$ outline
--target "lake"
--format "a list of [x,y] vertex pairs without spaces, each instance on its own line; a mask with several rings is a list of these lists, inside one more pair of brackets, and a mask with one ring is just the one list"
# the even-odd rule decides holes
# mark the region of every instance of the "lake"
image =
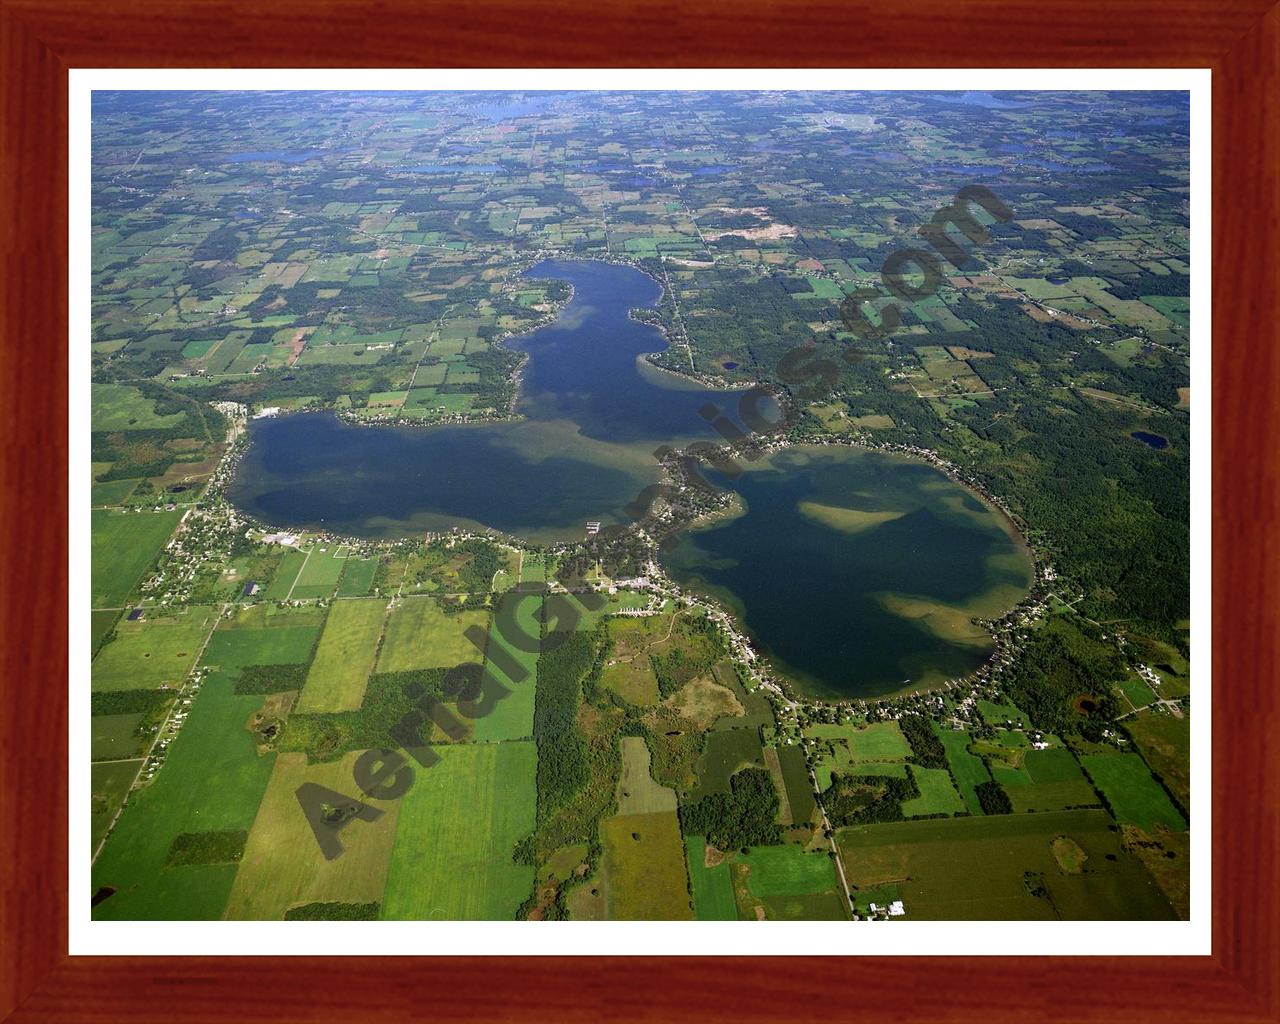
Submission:
[[746,513],[681,535],[661,559],[668,572],[684,586],[712,595],[731,606],[764,653],[808,692],[827,697],[871,697],[932,686],[975,670],[993,650],[991,637],[970,619],[1000,615],[1025,594],[1031,581],[1030,558],[1010,522],[933,466],[890,454],[844,446],[796,446],[749,467],[732,485],[746,504]]
[[1141,430],[1136,430],[1130,433],[1130,436],[1155,449],[1162,450],[1168,447],[1168,439],[1161,435]]
[[[525,276],[567,281],[575,292],[554,323],[507,342],[529,355],[516,408],[519,422],[424,426],[350,425],[330,413],[303,413],[252,421],[247,451],[227,494],[234,503],[268,525],[322,529],[360,537],[395,538],[454,526],[491,527],[541,543],[584,537],[586,521],[627,522],[621,508],[661,475],[653,450],[717,437],[697,411],[708,402],[732,410],[736,393],[708,390],[652,367],[640,357],[666,347],[660,331],[628,318],[630,309],[655,306],[662,292],[656,281],[636,269],[594,261],[543,261]],[[869,696],[924,686],[972,670],[989,654],[991,642],[968,618],[998,614],[1026,593],[1030,561],[1004,518],[932,467],[894,456],[847,447],[789,449],[759,462],[728,484],[743,497],[746,513],[682,537],[662,558],[675,578],[725,599],[765,651],[807,691],[818,696]]]
[[657,282],[638,270],[596,261],[543,261],[525,275],[568,281],[575,293],[554,323],[509,341],[512,347],[529,353],[516,409],[522,422],[431,426],[352,425],[329,413],[304,413],[250,422],[251,445],[228,493],[233,502],[267,523],[318,528],[364,537],[393,537],[454,526],[492,527],[542,543],[583,537],[588,519],[610,524],[629,521],[620,509],[661,476],[654,448],[717,437],[697,410],[709,401],[728,406],[736,393],[710,392],[642,361],[641,355],[667,347],[659,330],[628,318],[629,309],[654,306],[662,291]]

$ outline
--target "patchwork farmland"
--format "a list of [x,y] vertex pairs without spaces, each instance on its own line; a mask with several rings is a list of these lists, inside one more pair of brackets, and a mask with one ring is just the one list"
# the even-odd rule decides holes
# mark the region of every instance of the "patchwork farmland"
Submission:
[[[1169,920],[1190,913],[1191,707],[1189,544],[1191,282],[1187,108],[1178,94],[655,92],[487,94],[101,94],[94,107],[90,399],[88,566],[89,743],[92,916],[100,920],[554,921]],[[751,425],[743,390],[762,382],[796,405],[736,475],[704,444]],[[943,260],[897,294],[884,268],[925,244]],[[821,382],[811,394],[782,371],[800,351]],[[960,263],[928,226],[949,214]]]

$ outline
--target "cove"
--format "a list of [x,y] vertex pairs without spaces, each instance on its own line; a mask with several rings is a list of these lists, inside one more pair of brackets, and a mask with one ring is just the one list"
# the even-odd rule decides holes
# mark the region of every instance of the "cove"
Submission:
[[661,555],[665,568],[680,583],[726,602],[773,665],[811,694],[830,699],[877,697],[931,687],[975,670],[992,652],[993,639],[971,619],[999,616],[1026,594],[1032,575],[1030,557],[1011,522],[933,466],[894,455],[843,446],[799,446],[777,452],[744,472],[732,485],[745,503],[745,513],[683,534]]

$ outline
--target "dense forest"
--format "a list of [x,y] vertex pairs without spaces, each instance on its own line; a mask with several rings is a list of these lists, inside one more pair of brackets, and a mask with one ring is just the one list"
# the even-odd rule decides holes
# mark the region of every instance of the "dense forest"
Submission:
[[590,633],[557,634],[563,642],[544,650],[538,660],[533,731],[538,750],[537,785],[537,816],[540,824],[555,810],[569,801],[587,782],[588,774],[586,746],[576,726],[582,680],[592,668],[597,652],[596,638]]
[[909,771],[904,776],[843,774],[833,771],[831,785],[822,793],[822,803],[833,826],[895,821],[903,820],[901,802],[920,796],[919,789]]
[[765,769],[747,767],[730,777],[730,794],[714,793],[681,807],[680,812],[682,831],[688,835],[703,835],[712,846],[724,851],[781,843],[781,829],[775,822],[779,806],[778,796],[771,774]]

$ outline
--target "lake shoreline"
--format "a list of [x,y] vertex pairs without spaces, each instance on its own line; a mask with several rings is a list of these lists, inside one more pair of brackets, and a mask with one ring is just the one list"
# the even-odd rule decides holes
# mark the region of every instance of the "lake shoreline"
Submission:
[[[921,621],[935,636],[957,646],[975,646],[975,628],[983,638],[979,646],[987,649],[985,658],[970,671],[956,677],[936,672],[912,679],[911,683],[867,698],[833,693],[830,686],[814,682],[813,675],[787,663],[786,659],[766,650],[766,645],[746,626],[744,601],[735,595],[732,601],[719,592],[728,588],[703,579],[701,586],[692,581],[684,587],[685,593],[693,593],[701,604],[715,606],[732,617],[742,634],[748,638],[761,663],[769,666],[784,692],[804,700],[835,704],[857,701],[881,702],[914,695],[940,692],[966,685],[988,672],[1006,651],[998,626],[1014,617],[1031,602],[1038,577],[1036,553],[1003,506],[965,479],[960,470],[930,451],[928,459],[918,450],[904,450],[906,446],[876,445],[852,438],[781,439],[762,447],[766,457],[777,454],[810,452],[817,455],[834,448],[857,449],[913,465],[926,465],[975,498],[993,515],[993,521],[1027,563],[1027,581],[1018,585],[1019,597],[1009,603],[1001,602],[997,614],[978,614],[966,607],[936,602],[907,601],[917,613],[901,617]],[[685,521],[676,535],[691,535],[714,529],[735,518],[718,511]]]
[[[277,447],[290,458],[288,451],[314,449],[316,440],[331,438],[332,452],[305,455],[285,476],[272,480],[270,476],[253,486],[275,488],[272,506],[277,512],[264,514],[236,506],[267,534],[300,532],[322,536],[335,542],[390,549],[402,544],[450,536],[484,537],[519,550],[546,550],[558,554],[580,551],[591,541],[585,532],[586,519],[618,524],[617,537],[639,539],[655,570],[661,566],[656,560],[671,538],[728,525],[748,512],[742,496],[732,486],[721,488],[718,495],[696,485],[699,463],[691,464],[679,457],[690,445],[677,439],[654,450],[656,464],[644,457],[644,429],[664,431],[661,436],[675,437],[682,416],[690,417],[691,426],[705,428],[693,395],[682,406],[678,394],[685,389],[646,380],[649,392],[639,379],[624,397],[637,407],[638,420],[632,420],[626,404],[609,412],[614,399],[604,390],[591,391],[593,380],[589,375],[579,384],[573,346],[585,342],[593,352],[601,338],[610,338],[610,317],[624,317],[643,329],[600,365],[609,372],[593,382],[605,389],[616,379],[623,353],[636,352],[632,373],[648,376],[640,367],[651,368],[660,376],[671,374],[701,391],[710,383],[648,360],[656,352],[674,351],[674,343],[662,324],[637,315],[639,311],[657,309],[665,293],[662,281],[630,260],[571,260],[557,265],[540,254],[529,257],[529,265],[519,272],[526,278],[561,281],[567,286],[567,296],[535,326],[502,337],[502,344],[509,346],[512,338],[545,329],[560,330],[549,337],[552,348],[521,351],[511,408],[524,396],[524,371],[538,350],[551,353],[548,367],[540,365],[529,395],[530,403],[519,416],[506,418],[527,425],[517,436],[508,431],[494,435],[487,446],[474,439],[481,434],[422,432],[438,439],[424,448],[399,442],[394,446],[402,465],[432,468],[425,474],[433,483],[412,484],[388,505],[383,499],[373,500],[369,511],[359,511],[362,503],[384,486],[399,486],[387,473],[398,479],[404,475],[386,466],[385,445],[352,445],[326,429],[310,428],[280,434]],[[766,437],[752,450],[766,456],[787,451],[818,451],[839,446],[878,454],[896,461],[927,464],[994,515],[1002,531],[1029,563],[1028,577],[1033,585],[1036,577],[1037,556],[1011,512],[979,482],[932,450],[905,444],[878,442],[862,432],[837,437]],[[564,465],[577,476],[614,472],[616,479],[604,487],[587,483],[597,488],[602,503],[593,506],[590,489],[565,502],[554,495],[566,482],[562,474],[545,470],[530,474],[518,468],[531,460],[537,465],[548,459],[562,459],[566,453],[572,460]],[[427,423],[342,416],[338,410],[308,409],[288,412],[277,420],[291,420],[302,415],[332,415],[341,424],[406,428],[406,436],[423,426],[483,426],[501,431],[500,417],[456,417],[454,422]],[[363,484],[347,483],[347,505],[326,511],[324,473],[342,472],[335,460],[357,458]],[[616,474],[622,470],[635,480],[642,498],[652,487],[645,482],[656,478],[663,499],[656,506],[657,518],[647,514],[639,523],[624,514],[627,500],[637,492],[619,493],[618,483],[626,479]],[[556,388],[583,388],[613,416],[587,432],[583,425],[597,422],[577,419],[576,405],[557,406]],[[520,494],[540,503],[526,510],[522,506],[512,513],[510,502],[494,506],[492,497],[476,498],[489,492],[476,481],[504,480]],[[952,638],[942,631],[958,611],[954,608],[923,610],[916,604],[910,616],[948,643]],[[697,442],[701,465],[714,467],[716,458],[744,459],[732,446],[714,440]],[[915,684],[915,690],[936,690],[955,684],[956,676],[943,676],[935,681],[922,672],[903,673],[929,685]],[[989,618],[969,615],[969,622],[982,627],[995,643],[993,626],[1013,610],[991,607],[1000,614]],[[585,298],[581,317],[564,324],[565,311],[584,299],[577,283],[595,290]],[[640,276],[615,278],[579,265],[615,266]],[[790,688],[805,693],[806,699],[841,700],[830,693],[820,696],[797,679]],[[679,588],[664,567],[659,581],[664,587],[679,592]],[[658,402],[661,394],[674,396],[665,399],[656,419],[645,404]],[[489,447],[511,450],[509,455],[497,460],[486,454]],[[735,613],[732,622],[738,632],[746,632],[745,616]],[[353,516],[370,516],[367,532],[357,528]],[[368,450],[377,460],[369,468],[358,453]],[[297,517],[281,512],[288,502],[301,511]],[[563,421],[564,434],[548,416],[570,416]],[[433,485],[438,493],[459,496],[445,500],[430,497]],[[325,527],[325,518],[337,523],[346,519],[351,526]],[[642,424],[639,433],[630,434],[627,425],[635,422]],[[715,598],[700,597],[697,603],[711,608]],[[714,382],[726,390],[742,390],[738,385],[726,386],[721,379]],[[657,293],[640,286],[639,277],[646,279]],[[309,522],[307,527],[280,526],[280,524]],[[471,437],[459,447],[451,439]],[[260,475],[267,464],[260,461],[255,471]],[[938,648],[934,642],[921,647],[921,651]],[[623,434],[609,435],[621,423]],[[239,448],[236,461],[250,448]],[[780,679],[800,671],[778,673]],[[639,448],[624,439],[634,436]],[[663,348],[647,348],[656,340]],[[582,335],[582,323],[591,325]],[[537,267],[546,273],[530,274]],[[429,499],[418,503],[415,495]]]

